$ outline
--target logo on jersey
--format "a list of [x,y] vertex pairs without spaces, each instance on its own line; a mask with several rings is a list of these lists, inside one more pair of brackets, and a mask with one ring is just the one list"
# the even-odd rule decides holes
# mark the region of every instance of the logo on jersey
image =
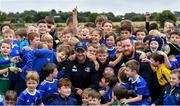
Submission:
[[72,69],[73,72],[77,72],[77,67],[74,65]]
[[90,72],[90,67],[86,67],[85,70],[86,72]]

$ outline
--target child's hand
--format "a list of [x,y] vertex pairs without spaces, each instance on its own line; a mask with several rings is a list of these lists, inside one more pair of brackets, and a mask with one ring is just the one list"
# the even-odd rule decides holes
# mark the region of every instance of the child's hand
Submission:
[[94,55],[90,55],[92,54],[87,53],[87,57],[92,61],[96,61],[96,56]]
[[82,90],[80,88],[76,88],[77,90],[76,94],[77,93],[80,97],[82,94]]
[[68,59],[72,61],[75,60],[76,56],[75,53],[74,55],[70,55]]
[[11,62],[15,63],[19,62],[20,58],[19,56],[15,56],[14,58],[13,56],[10,60]]
[[114,67],[115,65],[114,61],[110,61],[109,64]]
[[18,73],[22,72],[21,68],[13,67],[9,67],[10,71],[15,72],[13,73]]
[[140,61],[145,62],[147,62],[152,63],[150,59],[146,58],[144,58]]
[[73,16],[74,15],[77,15],[77,5],[72,11]]
[[23,50],[27,50],[25,51],[31,50],[31,48],[27,46],[23,47]]
[[121,99],[120,102],[124,104],[127,104],[128,103],[127,99]]
[[158,54],[164,56],[164,57],[167,56],[165,52],[161,51],[157,51]]
[[103,96],[107,93],[106,92],[105,90],[102,90],[98,92],[101,94],[99,95]]

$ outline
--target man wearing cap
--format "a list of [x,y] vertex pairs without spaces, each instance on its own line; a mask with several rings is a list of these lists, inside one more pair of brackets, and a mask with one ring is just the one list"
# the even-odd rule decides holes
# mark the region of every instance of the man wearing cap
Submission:
[[99,79],[97,71],[95,71],[95,67],[94,63],[87,58],[86,52],[87,48],[85,44],[81,42],[78,42],[75,46],[75,53],[76,57],[75,60],[71,61],[69,61],[69,66],[66,68],[65,73],[65,77],[70,79],[72,83],[73,88],[72,89],[76,96],[81,100],[80,97],[82,93],[82,89],[83,90],[86,88],[90,88],[97,89],[98,87],[98,83]]

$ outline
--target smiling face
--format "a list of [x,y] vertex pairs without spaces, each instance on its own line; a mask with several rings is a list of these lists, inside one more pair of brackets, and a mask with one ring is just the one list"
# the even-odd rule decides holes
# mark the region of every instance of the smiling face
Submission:
[[2,55],[4,56],[8,56],[10,54],[12,46],[11,45],[6,43],[2,43],[0,48],[1,50]]
[[106,43],[107,47],[111,48],[114,47],[115,43],[115,39],[114,36],[110,36],[106,39]]
[[159,44],[157,41],[151,41],[150,44],[150,48],[151,52],[154,52],[158,50]]
[[123,54],[128,57],[128,56],[132,56],[132,55],[134,51],[133,52],[134,47],[133,49],[133,45],[130,40],[131,39],[125,39],[127,40],[122,40],[121,42],[122,44]]
[[65,98],[70,96],[71,92],[71,88],[68,86],[63,86],[59,88],[58,89],[58,90],[61,96]]
[[169,82],[171,86],[174,86],[179,84],[180,83],[180,79],[178,77],[178,73],[175,74],[175,73],[171,74],[170,75],[170,81]]

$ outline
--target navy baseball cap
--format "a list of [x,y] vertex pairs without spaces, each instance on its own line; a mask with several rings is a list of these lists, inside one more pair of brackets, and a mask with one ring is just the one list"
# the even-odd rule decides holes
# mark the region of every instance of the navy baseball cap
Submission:
[[85,43],[81,42],[77,42],[79,43],[76,43],[75,48],[75,50],[82,49],[80,50],[87,51],[87,47]]

